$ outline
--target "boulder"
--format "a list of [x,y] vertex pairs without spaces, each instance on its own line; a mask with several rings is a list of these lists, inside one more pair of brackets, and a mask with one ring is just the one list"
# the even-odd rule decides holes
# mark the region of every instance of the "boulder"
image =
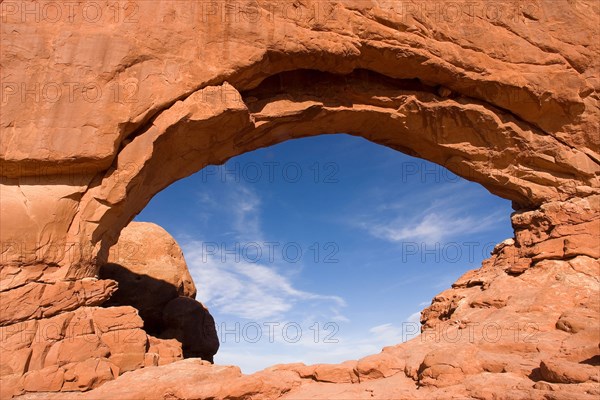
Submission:
[[162,314],[164,330],[160,334],[161,338],[168,339],[176,339],[182,343],[183,355],[185,358],[198,357],[213,363],[213,357],[217,352],[219,348],[219,341],[214,320],[212,316],[204,306],[196,300],[186,297],[179,297],[170,301],[163,310]]
[[111,279],[117,282],[119,287],[109,300],[105,302],[103,306],[112,306],[129,305],[137,309],[144,322],[144,327],[148,332],[156,334],[162,330],[162,313],[167,303],[180,296],[194,298],[196,294],[196,288],[189,272],[182,252],[176,241],[161,227],[153,223],[133,221],[122,231],[118,241],[111,249],[107,263],[100,268],[100,277],[104,279]]

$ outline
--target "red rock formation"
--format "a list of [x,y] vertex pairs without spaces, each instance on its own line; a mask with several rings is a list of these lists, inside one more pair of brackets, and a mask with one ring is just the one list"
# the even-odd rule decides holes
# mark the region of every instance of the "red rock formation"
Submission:
[[181,296],[170,301],[164,309],[162,314],[163,324],[163,329],[160,334],[160,338],[173,338],[181,342],[183,350],[183,354],[185,358],[194,357],[198,357],[213,363],[213,357],[217,352],[219,348],[219,342],[214,319],[206,307],[196,300]]
[[[474,3],[436,2],[434,9],[427,2],[320,1],[240,3],[219,1],[208,8],[198,3],[156,0],[120,7],[96,3],[102,13],[94,20],[81,9],[62,9],[59,18],[48,18],[41,3],[3,1],[0,5],[2,105],[0,116],[1,223],[0,318],[2,357],[0,368],[2,397],[24,392],[30,397],[52,398],[46,391],[97,389],[85,394],[56,394],[70,398],[344,398],[594,398],[598,396],[598,334],[600,138],[598,132],[600,90],[598,4],[594,0]],[[246,377],[237,369],[188,360],[146,369],[178,358],[177,346],[148,337],[133,307],[98,308],[115,290],[114,282],[95,279],[122,230],[156,193],[178,179],[239,154],[293,138],[344,131],[439,164],[513,202],[515,238],[500,244],[479,270],[467,273],[422,312],[423,335],[361,361],[332,366],[280,366]],[[121,331],[135,339],[128,347],[110,336]]]
[[155,333],[161,330],[162,316],[163,310],[168,303],[179,296],[195,298],[196,289],[188,270],[183,254],[177,243],[163,228],[151,223],[133,221],[122,232],[118,242],[111,249],[107,263],[100,268],[99,274],[102,279],[111,279],[118,282],[119,288],[103,306],[129,305],[137,309],[144,322],[144,327],[150,332]]
[[103,302],[103,307],[122,306],[132,306],[138,311],[144,323],[144,328],[149,334],[165,339],[175,339],[181,344],[184,357],[198,357],[211,362],[219,347],[219,343],[213,317],[203,305],[194,299],[196,295],[196,289],[179,245],[164,229],[155,224],[144,222],[131,222],[122,232],[118,242],[110,250],[108,262],[100,268],[100,277],[104,279],[114,279],[120,286],[108,301]]
[[125,372],[137,369],[149,364],[148,358],[154,358],[158,361],[154,365],[182,359],[181,345],[173,341],[163,341],[148,336],[142,329],[143,323],[136,310],[131,307],[80,307],[73,311],[65,311],[54,317],[33,319],[0,327],[2,358],[0,397],[5,398],[24,392],[55,391],[76,391],[87,390],[116,377]]

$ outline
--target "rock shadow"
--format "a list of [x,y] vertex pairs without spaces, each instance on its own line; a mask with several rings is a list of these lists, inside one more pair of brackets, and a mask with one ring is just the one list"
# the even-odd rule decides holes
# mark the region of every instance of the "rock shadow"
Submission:
[[103,307],[122,306],[130,306],[136,308],[144,323],[144,330],[150,335],[164,339],[177,339],[182,345],[184,359],[198,357],[211,362],[219,347],[219,342],[214,319],[207,309],[199,302],[192,298],[181,296],[176,287],[170,283],[144,274],[139,274],[131,271],[122,265],[114,263],[107,263],[100,268],[99,275],[100,279],[111,279],[118,282],[118,288],[111,298],[102,304]]

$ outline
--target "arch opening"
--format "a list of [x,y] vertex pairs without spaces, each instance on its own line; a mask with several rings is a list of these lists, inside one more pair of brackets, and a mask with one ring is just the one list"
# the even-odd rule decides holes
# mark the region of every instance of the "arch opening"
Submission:
[[[240,365],[245,373],[283,362],[336,363],[377,353],[384,346],[397,344],[413,337],[420,331],[419,313],[440,290],[446,288],[467,270],[478,267],[500,241],[512,235],[509,222],[509,203],[488,193],[485,189],[460,178],[444,168],[353,136],[337,134],[289,141],[234,157],[222,166],[210,166],[162,191],[153,199],[136,220],[157,223],[173,235],[182,247],[188,267],[198,290],[197,300],[208,307],[216,322],[216,334],[221,344],[215,363]],[[166,326],[158,328],[146,324],[145,329],[152,335],[170,339]],[[134,304],[117,299],[105,305]],[[136,293],[126,293],[121,299],[136,299]],[[102,277],[120,280],[118,275],[101,274]],[[152,246],[150,242],[137,242],[141,246]]]

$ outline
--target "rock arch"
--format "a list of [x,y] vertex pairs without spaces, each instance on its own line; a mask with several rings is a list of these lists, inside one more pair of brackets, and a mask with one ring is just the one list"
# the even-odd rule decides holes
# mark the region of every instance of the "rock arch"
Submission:
[[[564,199],[579,194],[575,180],[581,179],[582,186],[591,186],[599,167],[582,152],[573,149],[521,118],[488,103],[457,94],[441,97],[446,87],[422,84],[418,79],[398,80],[364,70],[344,75],[336,75],[315,71],[301,70],[276,74],[262,82],[257,87],[241,93],[228,83],[204,88],[175,103],[134,136],[117,154],[114,165],[102,179],[101,183],[83,196],[81,218],[84,224],[104,206],[108,207],[89,235],[95,241],[104,236],[113,237],[149,200],[154,194],[175,180],[185,177],[210,164],[219,164],[236,155],[292,138],[325,133],[348,132],[445,166],[460,176],[480,183],[494,193],[515,201],[515,208],[531,208],[553,199]],[[569,162],[574,159],[581,161],[574,165]],[[107,239],[105,244],[112,245],[114,241]]]
[[[29,23],[17,4],[3,5],[2,46],[3,69],[0,162],[2,169],[2,326],[41,321],[102,303],[115,289],[110,283],[93,279],[120,231],[159,190],[207,165],[222,162],[235,155],[297,137],[344,131],[437,163],[514,202],[515,243],[500,246],[489,265],[513,277],[544,260],[567,260],[583,258],[590,269],[599,256],[592,231],[597,227],[600,159],[597,131],[599,104],[597,4],[592,1],[538,1],[525,8],[510,2],[497,4],[498,13],[491,17],[486,9],[459,6],[459,17],[448,17],[450,3],[441,2],[433,12],[422,4],[410,9],[405,2],[358,1],[336,2],[303,1],[286,4],[268,1],[250,5],[232,2],[186,5],[176,1],[141,2],[116,19],[92,22],[82,17]],[[451,309],[459,307],[456,293],[436,300],[424,314],[424,327],[435,327]],[[457,284],[458,291],[487,284],[484,278],[471,277]],[[64,293],[85,293],[59,302],[47,287],[64,288]],[[15,361],[10,377],[33,371]],[[15,307],[17,298],[29,298],[27,307]]]

